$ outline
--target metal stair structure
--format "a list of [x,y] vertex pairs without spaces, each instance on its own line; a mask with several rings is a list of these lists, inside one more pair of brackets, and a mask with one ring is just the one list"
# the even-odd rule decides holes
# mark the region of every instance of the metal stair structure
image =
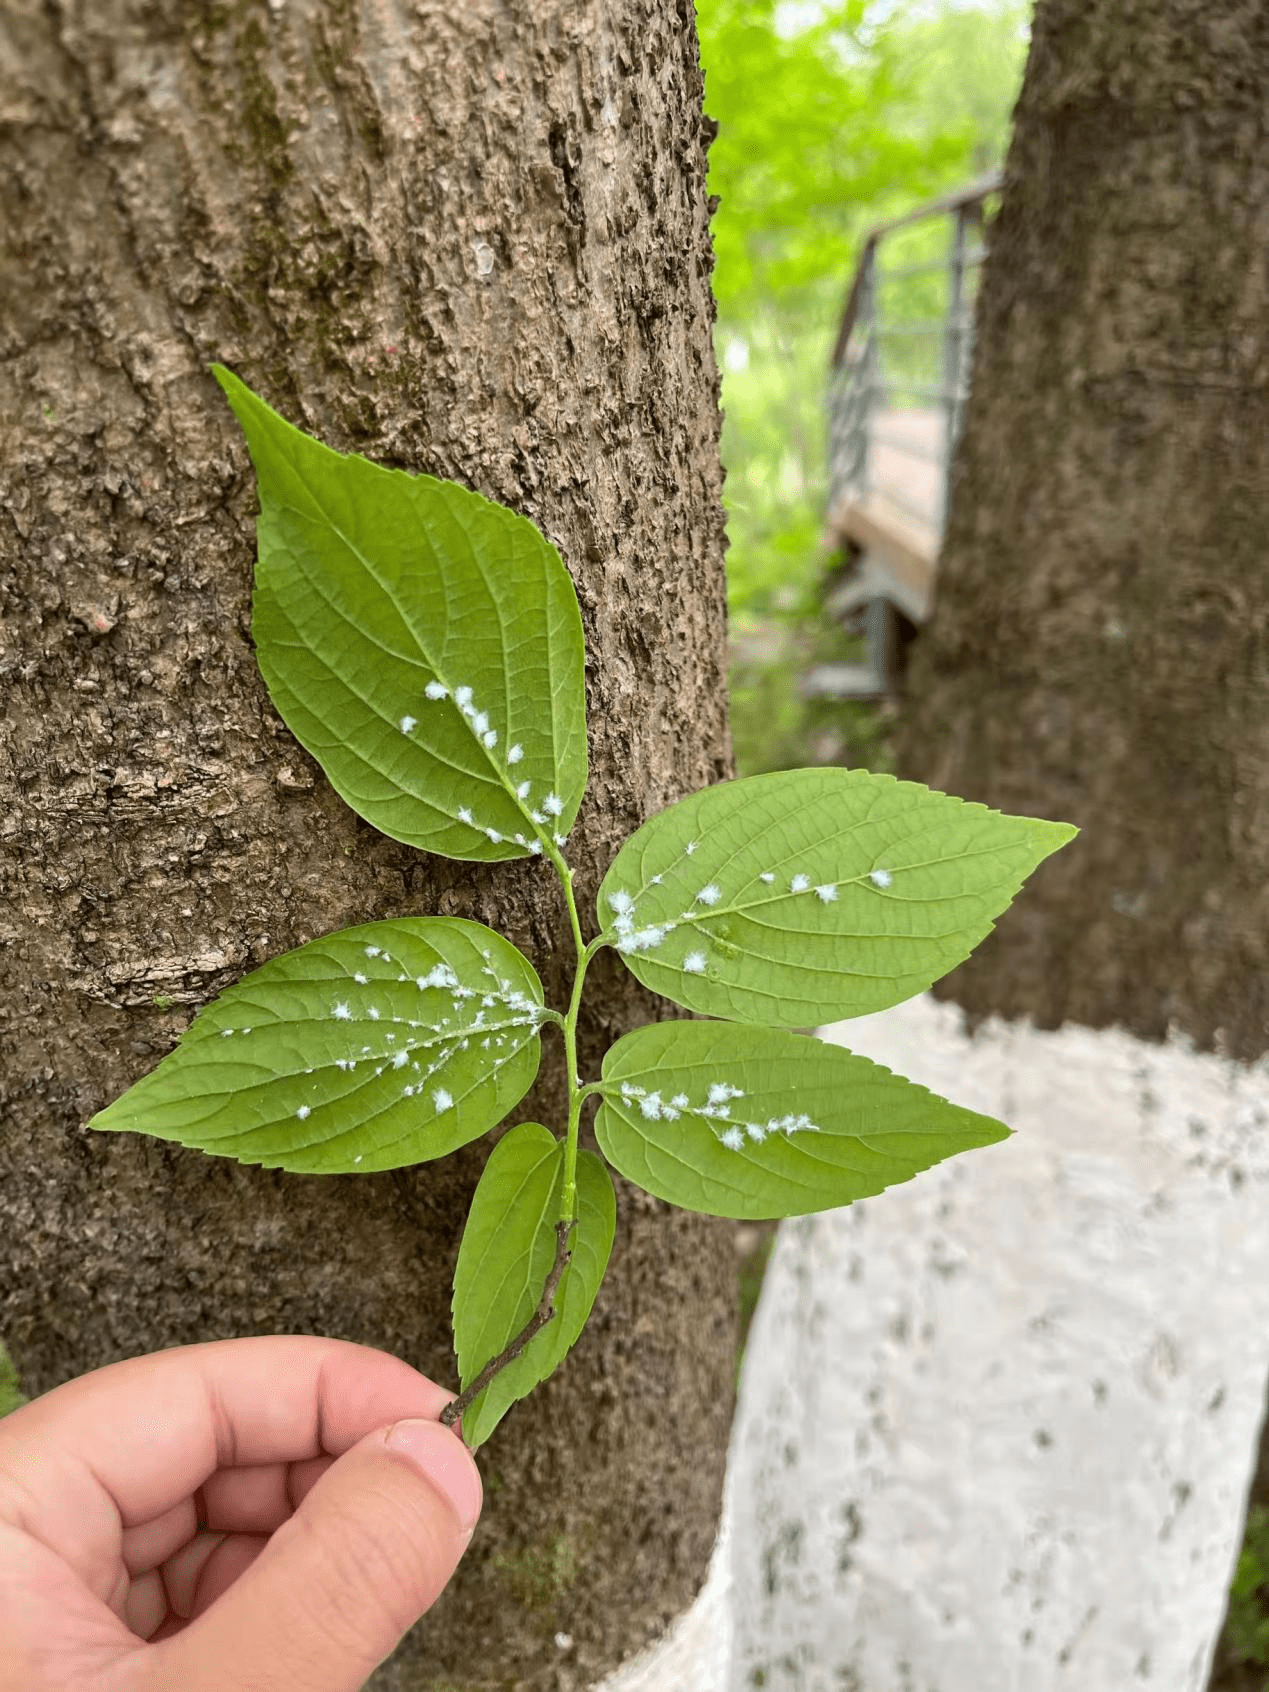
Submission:
[[971,365],[974,305],[983,253],[983,229],[1002,180],[997,171],[869,231],[849,290],[832,355],[828,385],[829,477],[826,546],[847,556],[849,568],[825,599],[828,615],[866,634],[866,663],[820,665],[803,679],[807,696],[877,700],[891,697],[899,687],[904,639],[928,620],[932,609],[946,512],[949,468],[961,425]]

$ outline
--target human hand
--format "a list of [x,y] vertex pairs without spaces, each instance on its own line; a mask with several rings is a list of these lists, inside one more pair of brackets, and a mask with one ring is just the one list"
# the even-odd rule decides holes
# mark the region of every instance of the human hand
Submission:
[[483,1498],[478,1472],[462,1441],[436,1419],[452,1395],[389,1355],[354,1344],[300,1335],[218,1341],[135,1358],[71,1381],[0,1421],[0,1692],[354,1692],[444,1589],[471,1537]]

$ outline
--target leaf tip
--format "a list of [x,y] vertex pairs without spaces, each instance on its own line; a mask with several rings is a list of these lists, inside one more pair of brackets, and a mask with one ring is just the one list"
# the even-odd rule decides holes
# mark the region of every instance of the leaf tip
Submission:
[[236,410],[235,397],[241,393],[249,393],[250,391],[238,376],[221,363],[212,360],[208,368],[232,407]]

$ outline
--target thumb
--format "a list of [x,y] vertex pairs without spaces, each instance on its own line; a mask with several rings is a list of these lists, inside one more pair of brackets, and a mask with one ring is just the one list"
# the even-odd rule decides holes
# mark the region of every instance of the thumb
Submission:
[[408,1420],[366,1436],[328,1469],[239,1579],[183,1632],[152,1648],[156,1686],[178,1686],[189,1692],[358,1692],[369,1675],[443,1591],[470,1539],[481,1508],[481,1481],[472,1457],[460,1439],[437,1421]]

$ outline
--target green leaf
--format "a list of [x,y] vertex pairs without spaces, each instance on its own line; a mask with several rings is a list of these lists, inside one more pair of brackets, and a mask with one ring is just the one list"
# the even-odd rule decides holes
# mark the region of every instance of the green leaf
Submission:
[[390,469],[335,452],[288,424],[226,369],[212,367],[247,437],[259,483],[258,560],[253,625],[259,663],[275,706],[348,804],[385,835],[454,858],[491,861],[539,853],[568,834],[583,795],[587,773],[583,636],[575,590],[558,554],[529,521],[455,483]]
[[1038,863],[1078,832],[1068,825],[1006,815],[914,784],[858,770],[824,768],[788,771],[729,782],[697,792],[650,819],[625,843],[604,879],[597,899],[600,927],[640,982],[683,1006],[710,1015],[780,1026],[806,1026],[878,1011],[917,994],[966,959]]
[[861,1056],[788,1032],[713,1023],[669,1022],[640,1028],[611,1046],[604,1061],[596,1136],[606,1157],[622,1174],[656,1196],[687,1209],[738,1219],[763,1219],[810,1213],[874,1195],[955,1153],[1001,1141],[1010,1133],[1002,1124],[946,1101]]
[[457,919],[406,918],[346,928],[277,957],[230,988],[199,1014],[175,1051],[88,1124],[97,1129],[145,1133],[248,1163],[306,1173],[371,1173],[441,1157],[495,1126],[529,1089],[539,1066],[543,992],[533,967],[513,945],[481,924]]
[[[524,1124],[509,1131],[493,1151],[477,1188],[459,1252],[454,1284],[453,1325],[463,1388],[525,1328],[537,1308],[556,1257],[556,1222],[564,1177],[564,1145],[539,1124]],[[552,1373],[581,1334],[605,1271],[615,1231],[615,1199],[610,1176],[600,1158],[581,1149],[577,1166],[578,1218],[570,1239],[571,1256],[557,1288],[554,1317],[475,1399],[463,1417],[463,1436],[472,1447],[485,1443],[509,1407]]]

